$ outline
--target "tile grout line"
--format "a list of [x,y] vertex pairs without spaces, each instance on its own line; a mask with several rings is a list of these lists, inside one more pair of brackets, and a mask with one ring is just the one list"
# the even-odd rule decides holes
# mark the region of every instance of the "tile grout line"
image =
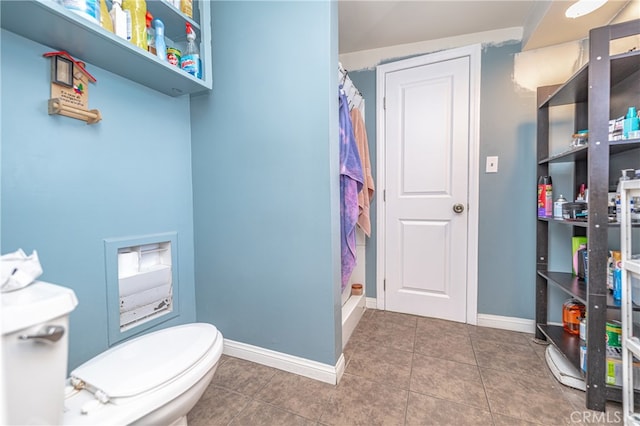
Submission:
[[493,410],[492,411],[492,406],[489,399],[487,394],[487,390],[484,379],[481,373],[479,364],[478,359],[471,334],[472,334],[468,324],[466,328],[470,346],[473,353],[476,366],[482,385],[485,398],[489,412],[493,425],[497,424],[496,423]]
[[409,375],[409,380],[407,392],[407,396],[405,404],[404,415],[404,425],[407,426],[407,421],[409,401],[411,394],[411,383],[413,372],[414,362],[416,350],[416,345],[418,324],[418,320],[416,318],[416,323],[414,332],[413,337],[413,342],[411,354],[411,363]]

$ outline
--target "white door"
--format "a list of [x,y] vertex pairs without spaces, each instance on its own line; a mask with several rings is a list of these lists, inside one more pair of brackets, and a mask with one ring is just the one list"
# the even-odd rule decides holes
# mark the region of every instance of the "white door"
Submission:
[[468,310],[469,301],[475,302],[475,297],[468,298],[469,259],[470,143],[472,136],[472,92],[472,58],[464,48],[462,52],[454,51],[425,56],[395,63],[396,68],[383,70],[382,80],[384,96],[383,136],[382,173],[384,177],[384,202],[382,206],[383,250],[383,282],[384,306],[386,310],[401,312],[468,323],[468,312],[475,312],[475,306]]

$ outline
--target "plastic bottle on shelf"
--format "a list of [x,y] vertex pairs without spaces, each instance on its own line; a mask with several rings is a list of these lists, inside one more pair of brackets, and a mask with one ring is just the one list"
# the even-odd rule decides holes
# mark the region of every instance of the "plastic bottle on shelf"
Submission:
[[621,269],[618,263],[616,265],[613,271],[613,297],[614,301],[620,301],[621,299],[622,290],[621,275]]
[[640,120],[638,117],[637,111],[635,107],[629,107],[627,114],[623,122],[623,139],[630,139],[629,133],[640,129]]
[[164,36],[164,25],[161,20],[157,18],[153,20],[153,24],[155,39],[154,37],[155,50],[156,50],[155,54],[162,60],[166,62],[167,60],[166,48],[166,44]]
[[553,217],[558,219],[562,219],[563,217],[563,205],[568,201],[563,197],[562,193],[554,203],[553,212]]
[[193,7],[192,0],[180,0],[180,8],[181,12],[190,18],[193,18]]
[[101,24],[100,19],[100,0],[60,0],[59,3],[67,9],[99,25]]
[[586,310],[585,305],[578,301],[574,299],[567,299],[563,304],[562,317],[564,330],[570,334],[579,335],[580,329],[580,321],[585,315]]
[[146,20],[146,15],[147,9],[145,0],[122,0],[122,9],[130,11],[131,27],[131,34],[130,41],[135,45],[146,51],[147,49]]
[[187,45],[180,61],[180,65],[182,69],[198,78],[202,78],[202,69],[198,46],[195,41],[196,37],[195,31],[194,31],[189,22],[186,23]]
[[131,32],[130,27],[130,14],[122,8],[122,0],[113,0],[112,8],[110,14],[112,20],[113,30],[114,34],[126,40],[130,40],[130,36]]
[[153,15],[147,11],[146,16],[146,24],[147,46],[147,50],[154,55],[156,55],[155,38],[155,32],[152,26]]
[[621,260],[621,252],[618,250],[612,250],[608,252],[610,255],[608,259],[607,266],[607,278],[606,282],[607,288],[612,293],[614,289],[614,272],[617,266]]
[[585,341],[585,343],[587,339],[586,330],[586,312],[585,310],[585,315],[581,318],[580,325],[580,331],[579,336],[580,334],[580,340]]
[[104,29],[113,33],[113,24],[105,0],[100,0],[100,23],[101,25]]

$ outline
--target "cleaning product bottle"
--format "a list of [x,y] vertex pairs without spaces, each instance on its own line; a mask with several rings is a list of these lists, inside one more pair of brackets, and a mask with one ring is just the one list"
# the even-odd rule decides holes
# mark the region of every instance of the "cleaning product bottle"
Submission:
[[180,64],[181,54],[180,50],[174,47],[167,47],[167,52],[166,57],[169,64],[176,67],[180,68]]
[[108,31],[113,32],[113,24],[105,0],[100,0],[100,23],[102,27]]
[[557,219],[562,219],[563,217],[563,205],[568,201],[563,197],[562,193],[554,203],[553,212],[553,217]]
[[619,265],[616,265],[613,272],[613,297],[614,301],[620,301],[621,299],[622,286],[621,281],[621,269]]
[[629,132],[634,131],[640,129],[640,120],[638,117],[637,112],[635,107],[629,107],[627,114],[623,122],[623,139],[630,139]]
[[537,193],[538,197],[538,217],[551,217],[553,212],[552,187],[552,180],[550,176],[540,176],[538,183],[538,189]]
[[163,61],[167,61],[166,44],[164,36],[164,25],[161,20],[157,18],[153,20],[154,35],[155,35],[154,41],[155,49],[155,54]]
[[202,78],[201,61],[197,44],[195,43],[196,35],[189,22],[186,23],[187,45],[180,60],[181,67],[182,69],[198,78]]
[[74,13],[99,25],[101,24],[100,19],[100,4],[99,0],[61,0],[60,3],[63,6],[68,10]]
[[130,40],[131,42],[144,50],[147,50],[146,21],[146,13],[147,9],[145,0],[122,0],[122,9],[130,11],[131,27],[131,35]]
[[183,13],[190,18],[193,18],[193,9],[192,0],[180,0],[180,9],[182,13]]
[[155,32],[152,26],[153,15],[147,11],[146,16],[146,24],[147,46],[147,50],[151,53],[155,55],[156,54],[155,39]]
[[128,11],[123,10],[122,5],[122,0],[113,0],[112,8],[110,12],[114,33],[118,36],[126,40],[130,40],[130,15]]

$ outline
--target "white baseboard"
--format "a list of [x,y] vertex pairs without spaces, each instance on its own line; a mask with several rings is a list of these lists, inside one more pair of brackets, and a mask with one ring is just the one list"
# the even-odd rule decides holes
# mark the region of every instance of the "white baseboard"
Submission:
[[477,325],[479,326],[495,328],[527,333],[535,333],[535,320],[526,319],[514,317],[501,316],[488,314],[477,314]]
[[[299,357],[235,341],[224,339],[224,345],[223,354],[246,360],[331,384],[338,384],[345,370],[345,355],[341,354],[335,366],[325,364]],[[477,319],[478,326],[488,327],[527,333],[535,333],[535,320],[486,314],[478,314]],[[366,306],[370,309],[376,309],[376,298],[366,298]]]
[[[477,314],[477,326],[489,327],[527,333],[535,333],[535,320],[531,320],[522,318],[502,316],[487,314]],[[366,307],[369,309],[377,309],[377,298],[366,298]]]
[[344,348],[363,315],[366,309],[365,302],[365,296],[361,295],[352,295],[342,307],[342,348]]
[[223,353],[226,355],[246,360],[292,373],[331,384],[338,384],[345,370],[345,362],[344,355],[341,354],[335,366],[325,364],[299,357],[270,350],[226,339],[224,339],[224,346]]
[[376,298],[368,297],[366,299],[366,308],[371,309],[377,309],[377,300]]

